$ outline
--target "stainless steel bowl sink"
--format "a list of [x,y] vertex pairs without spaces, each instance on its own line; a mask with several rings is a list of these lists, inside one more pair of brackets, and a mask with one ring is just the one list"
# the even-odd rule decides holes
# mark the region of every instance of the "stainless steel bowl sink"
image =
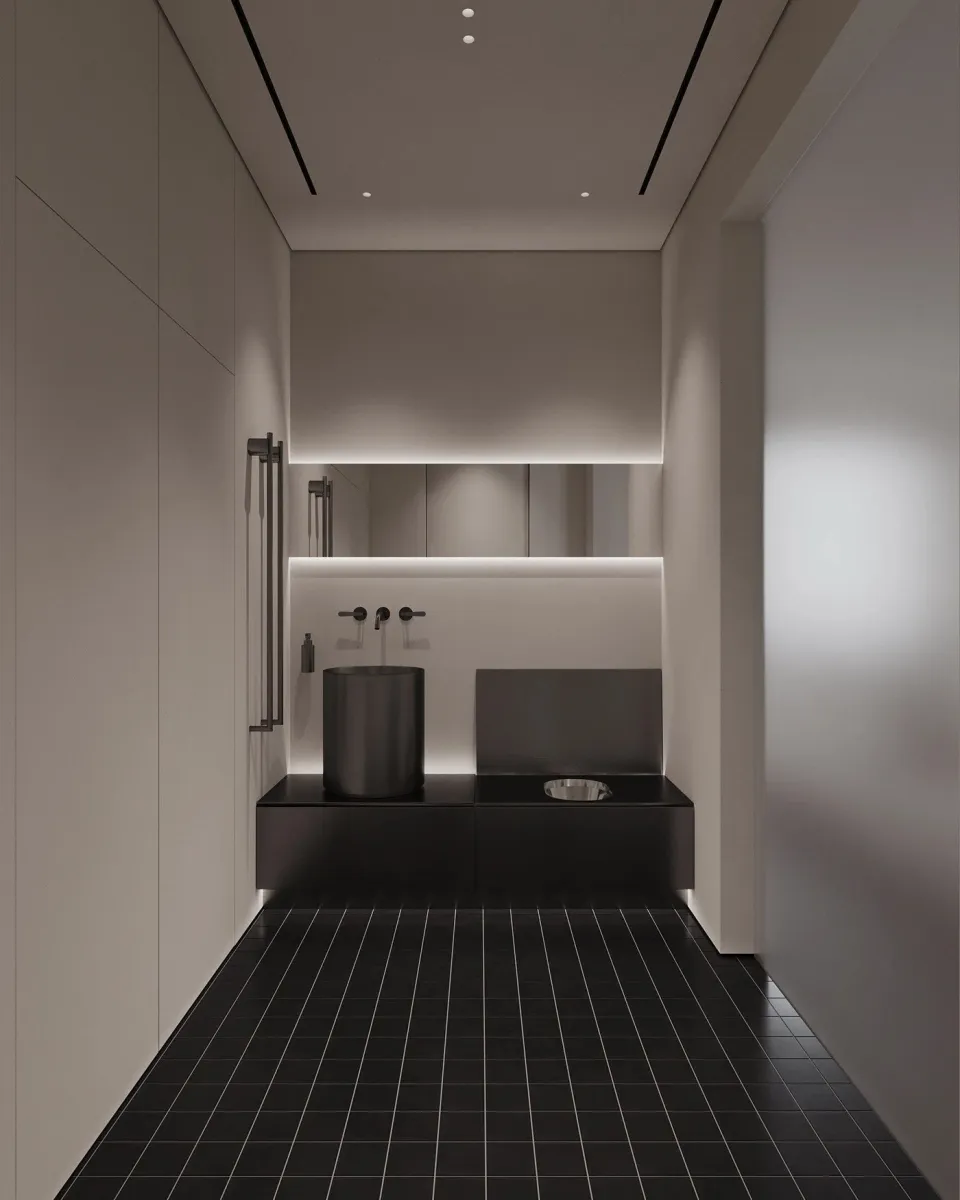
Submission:
[[544,786],[544,790],[547,796],[553,799],[580,802],[592,802],[609,798],[613,793],[609,786],[601,782],[583,778],[562,778],[547,782]]

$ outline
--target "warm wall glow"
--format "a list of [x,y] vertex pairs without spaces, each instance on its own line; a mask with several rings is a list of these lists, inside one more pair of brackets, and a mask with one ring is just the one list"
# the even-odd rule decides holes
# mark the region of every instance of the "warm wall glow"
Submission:
[[[436,755],[426,751],[424,758],[424,771],[426,775],[474,775],[476,771],[475,761],[469,756],[456,754]],[[321,775],[323,771],[323,759],[307,759],[291,765],[289,773],[295,775]]]
[[[573,449],[570,454],[560,458],[555,456],[543,457],[527,454],[497,454],[494,458],[489,454],[461,457],[454,455],[432,455],[419,453],[410,456],[394,453],[384,456],[372,453],[360,460],[338,460],[327,463],[328,467],[350,467],[374,465],[494,465],[626,465],[663,466],[662,456],[654,458],[638,458],[634,456],[599,456],[595,454],[585,455]],[[290,452],[289,465],[317,465],[320,460],[314,455],[303,456]]]
[[300,575],[320,575],[330,577],[362,577],[381,576],[404,577],[526,577],[533,578],[556,577],[612,577],[649,576],[661,570],[662,557],[370,557],[294,557],[289,558],[292,573]]

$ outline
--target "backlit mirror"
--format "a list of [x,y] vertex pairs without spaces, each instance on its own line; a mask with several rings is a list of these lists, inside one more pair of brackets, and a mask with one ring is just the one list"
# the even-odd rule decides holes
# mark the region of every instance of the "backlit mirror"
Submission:
[[291,554],[315,557],[563,557],[660,556],[660,464],[320,464],[291,467]]

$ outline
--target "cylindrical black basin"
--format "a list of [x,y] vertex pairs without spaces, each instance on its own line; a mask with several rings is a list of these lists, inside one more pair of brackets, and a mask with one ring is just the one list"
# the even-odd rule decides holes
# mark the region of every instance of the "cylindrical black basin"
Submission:
[[379,798],[407,795],[424,787],[424,669],[404,666],[356,666],[327,668],[323,672],[323,780],[325,789],[346,797]]

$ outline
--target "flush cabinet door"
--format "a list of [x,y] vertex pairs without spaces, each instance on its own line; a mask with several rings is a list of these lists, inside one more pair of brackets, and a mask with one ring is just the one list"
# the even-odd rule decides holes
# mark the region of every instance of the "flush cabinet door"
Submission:
[[221,364],[163,313],[160,317],[160,629],[160,1035],[167,1036],[232,945],[234,930],[233,794],[234,790],[234,379]]
[[515,805],[477,804],[476,817],[477,888],[490,902],[587,904],[660,902],[693,885],[693,808],[652,805],[588,805],[580,807],[543,804]]
[[17,1038],[18,1178],[23,1197],[53,1197],[155,1053],[158,1042],[157,842],[158,694],[157,601],[157,309],[143,294],[29,190],[20,185],[17,200],[17,512],[17,730]]

